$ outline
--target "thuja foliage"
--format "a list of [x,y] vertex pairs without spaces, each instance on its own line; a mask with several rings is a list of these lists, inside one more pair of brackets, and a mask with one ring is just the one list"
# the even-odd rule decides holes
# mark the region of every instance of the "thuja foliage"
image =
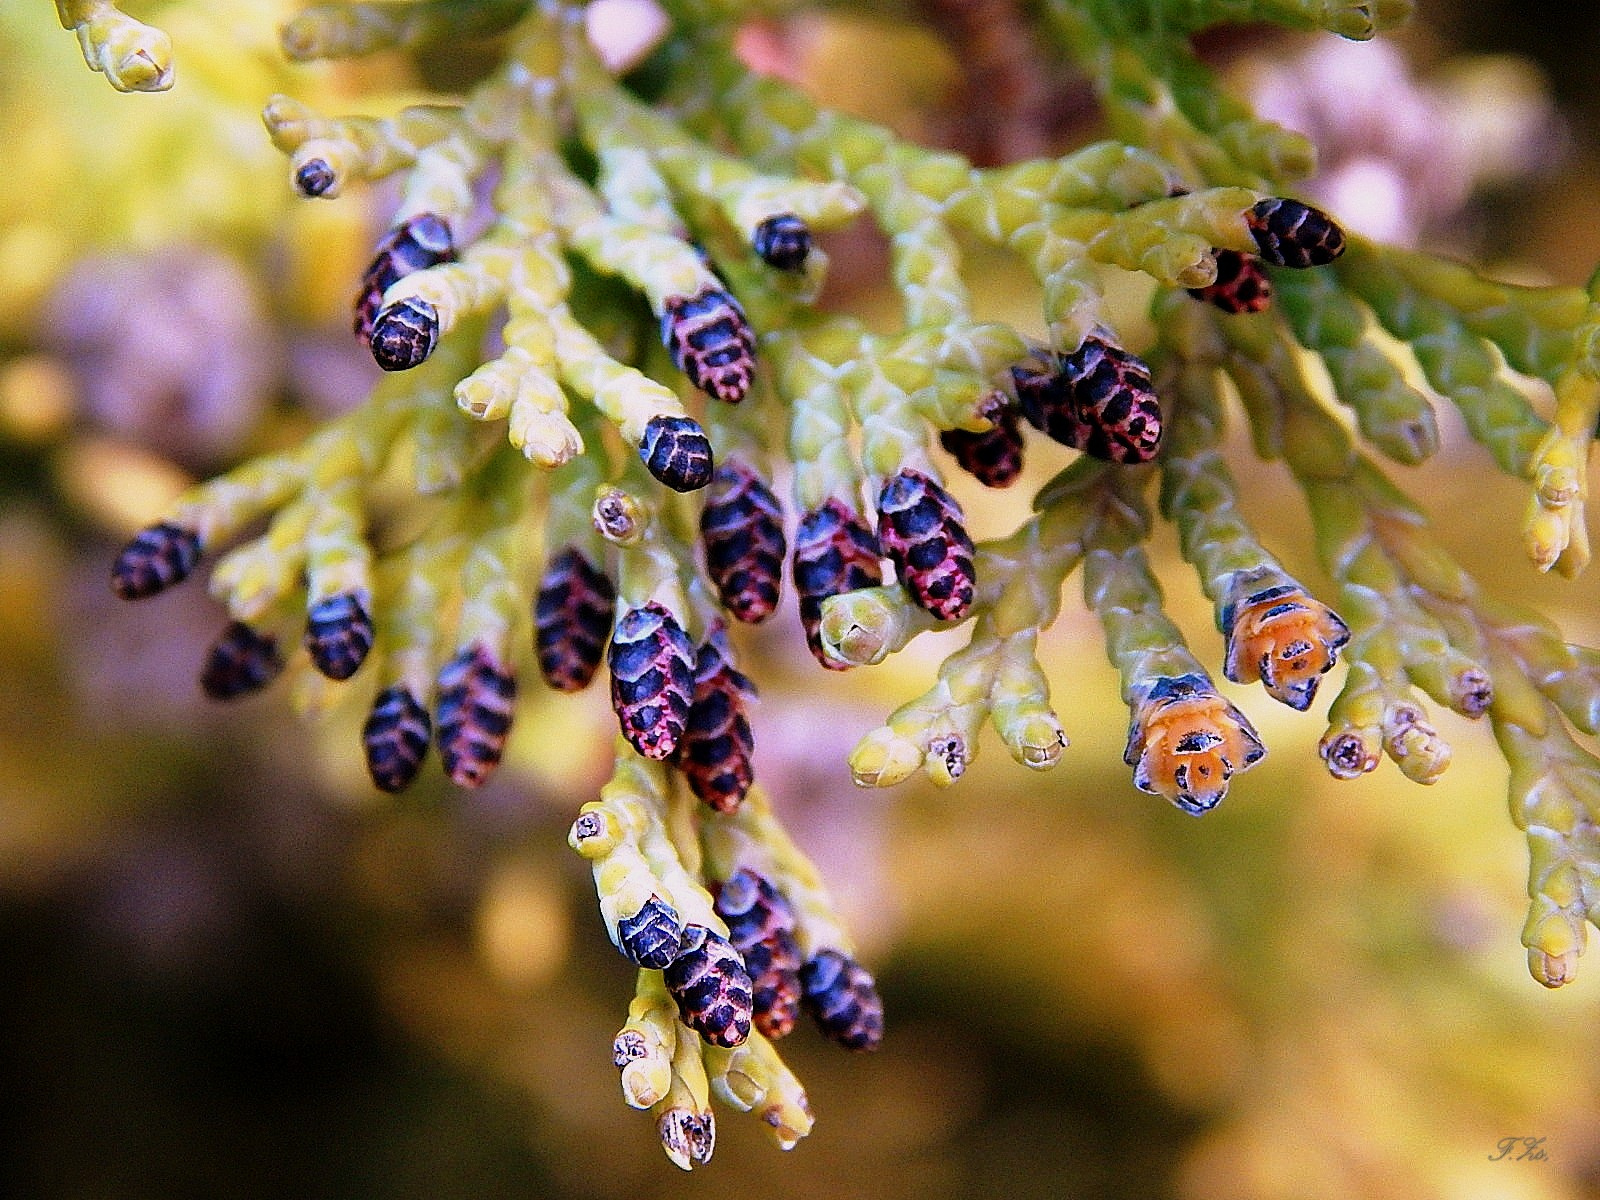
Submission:
[[[1509,765],[1512,818],[1529,835],[1531,908],[1523,936],[1534,977],[1553,988],[1572,978],[1600,892],[1600,763],[1574,735],[1600,729],[1600,652],[1571,644],[1540,614],[1487,597],[1438,541],[1422,508],[1391,480],[1438,449],[1435,404],[1454,404],[1490,467],[1527,482],[1524,537],[1533,568],[1575,575],[1587,566],[1585,466],[1600,410],[1600,291],[1503,285],[1446,260],[1366,242],[1290,195],[1314,163],[1303,137],[1256,118],[1191,51],[1189,35],[1221,21],[1264,21],[1364,40],[1405,18],[1409,4],[1305,0],[1044,0],[1033,33],[1092,79],[1111,136],[1062,156],[986,168],[823,108],[791,85],[750,72],[732,51],[745,4],[670,0],[645,86],[606,67],[586,35],[584,6],[555,0],[426,0],[314,6],[282,31],[292,59],[333,58],[493,35],[504,55],[456,104],[411,107],[382,118],[323,116],[286,95],[267,100],[264,121],[299,193],[326,202],[398,175],[401,199],[355,293],[353,331],[388,374],[365,403],[304,441],[193,489],[130,543],[113,566],[113,587],[128,599],[157,594],[215,555],[210,585],[232,616],[203,669],[206,693],[222,699],[265,687],[302,651],[315,671],[371,696],[363,747],[374,785],[399,792],[425,768],[431,748],[456,785],[478,786],[499,763],[522,686],[578,691],[605,674],[618,724],[613,778],[573,821],[569,844],[591,864],[607,932],[640,973],[614,1052],[627,1103],[654,1113],[667,1154],[686,1168],[712,1155],[712,1099],[759,1115],[786,1148],[811,1128],[805,1093],[774,1047],[804,1012],[844,1047],[871,1049],[883,1035],[882,1006],[820,879],[755,782],[738,631],[792,602],[821,669],[874,665],[931,629],[968,629],[933,685],[860,740],[848,765],[860,786],[960,778],[990,723],[1019,764],[1054,768],[1068,744],[1035,649],[1078,575],[1131,713],[1125,756],[1134,786],[1201,816],[1269,749],[1244,714],[1218,692],[1215,671],[1304,713],[1338,659],[1346,664],[1320,745],[1326,770],[1345,780],[1391,762],[1418,784],[1436,781],[1451,760],[1428,706],[1487,721]],[[1313,596],[1254,531],[1221,448],[1228,423],[1243,420],[1259,456],[1283,463],[1302,494],[1329,585]],[[898,328],[815,307],[827,263],[815,233],[871,221],[888,237]],[[57,0],[91,64],[121,89],[159,90],[174,79],[166,40],[99,0]],[[975,545],[944,476],[954,466],[997,489],[1017,480],[1025,452],[1063,463],[1014,532]],[[1041,338],[979,317],[969,299],[961,249],[979,242],[1012,254],[1038,281]],[[1192,579],[1213,604],[1221,646],[1191,648],[1167,614],[1147,543],[1158,516],[1174,525]],[[1151,337],[1135,346],[1116,329],[1103,290],[1115,268],[1152,279]],[[414,519],[372,521],[378,481],[405,478]]]

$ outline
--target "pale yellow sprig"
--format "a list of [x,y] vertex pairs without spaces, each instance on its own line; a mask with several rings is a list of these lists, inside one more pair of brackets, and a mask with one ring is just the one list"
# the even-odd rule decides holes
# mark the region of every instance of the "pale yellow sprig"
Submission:
[[938,482],[942,482],[942,472],[934,465],[928,450],[928,425],[909,393],[884,371],[876,356],[869,351],[863,354],[842,382],[845,396],[849,399],[861,432],[860,462],[871,486],[877,486],[884,479],[902,470],[915,470]]
[[986,718],[991,718],[1017,761],[1039,770],[1055,764],[1067,742],[1059,719],[1049,705],[1049,687],[1035,657],[1037,630],[1028,627],[1004,638],[996,634],[994,618],[985,613],[976,620],[970,645],[946,658],[933,689],[897,709],[884,725],[864,736],[849,757],[852,778],[861,786],[887,787],[903,781],[921,766],[938,786],[949,786],[959,779],[977,753],[979,731]]
[[657,415],[682,416],[687,412],[676,392],[635,368],[614,359],[588,329],[584,327],[564,304],[545,314],[555,334],[555,352],[562,384],[591,403],[616,426],[629,445],[637,448],[650,420]]
[[1600,910],[1600,761],[1573,742],[1558,720],[1552,720],[1541,737],[1512,722],[1495,721],[1495,733],[1511,769],[1510,792],[1512,819],[1528,833],[1530,848],[1529,915],[1522,934],[1532,976],[1550,988],[1570,982],[1586,942],[1586,925]]
[[680,1023],[672,1053],[670,1083],[666,1094],[651,1109],[657,1120],[658,1133],[664,1150],[675,1165],[686,1171],[710,1162],[715,1146],[715,1120],[710,1101],[710,1085],[703,1059],[703,1043],[695,1032]]
[[903,648],[917,635],[940,627],[937,620],[911,600],[905,588],[896,584],[857,590],[825,598],[822,605],[820,635],[824,652],[833,660],[851,667],[876,665]]
[[711,200],[747,240],[762,221],[781,215],[795,215],[816,231],[844,226],[865,210],[865,199],[857,189],[836,180],[812,180],[790,176],[761,174],[742,158],[719,151],[689,136],[673,121],[629,95],[613,83],[581,39],[568,38],[570,81],[580,131],[601,157],[634,150],[653,159],[678,191]]
[[1003,642],[993,634],[992,622],[978,618],[970,645],[945,659],[933,689],[897,709],[884,725],[866,734],[850,754],[849,764],[853,780],[862,787],[889,787],[903,781],[924,765],[931,780],[946,787],[960,778],[977,751],[977,734],[990,709],[990,697],[1004,649]]
[[528,10],[531,0],[417,0],[403,3],[386,0],[349,0],[345,2],[316,4],[295,15],[279,32],[284,54],[292,61],[301,62],[362,56],[389,49],[423,46],[451,38],[488,36],[508,28]]
[[613,1056],[620,1073],[620,1082],[626,1103],[637,1109],[649,1109],[667,1096],[671,1085],[673,1065],[681,1027],[676,1004],[667,990],[660,971],[642,969],[638,972],[635,995],[629,1006],[627,1021],[614,1039]]
[[598,798],[583,805],[567,839],[574,850],[591,863],[601,916],[613,945],[624,948],[619,923],[640,913],[654,899],[673,907],[667,887],[654,872],[641,847],[641,831],[653,819],[651,806],[644,804],[621,772],[628,748],[618,740],[618,774]]
[[1142,147],[1117,140],[1099,141],[1056,159],[1042,158],[981,171],[982,188],[974,188],[966,203],[976,203],[981,196],[987,196],[989,237],[1002,237],[1006,229],[1021,227],[1045,206],[1054,205],[1063,208],[1102,208],[1117,211],[1171,196],[1183,183],[1170,163]]
[[439,336],[444,337],[466,318],[487,313],[504,299],[521,258],[517,237],[507,231],[496,231],[475,242],[462,253],[459,260],[415,271],[396,280],[384,294],[380,315],[380,324],[383,311],[407,300],[419,300],[431,305],[436,312]]
[[480,421],[507,420],[508,439],[533,463],[546,469],[560,466],[583,454],[584,440],[568,414],[567,396],[560,383],[555,334],[548,313],[564,306],[570,277],[553,233],[546,231],[525,240],[507,278],[507,321],[501,334],[506,347],[501,355],[484,363],[454,387],[455,403],[468,415]]
[[832,498],[841,499],[855,512],[861,505],[862,471],[851,434],[856,424],[845,391],[854,367],[854,358],[865,332],[855,323],[836,319],[809,325],[803,337],[792,330],[774,330],[763,339],[775,368],[777,388],[789,401],[788,455],[793,465],[795,495],[803,511],[814,511]]
[[457,647],[481,645],[492,651],[500,662],[516,661],[511,647],[526,644],[530,597],[528,593],[530,540],[524,533],[532,497],[532,482],[518,458],[503,449],[493,457],[477,483],[478,501],[460,577],[461,605],[456,634]]
[[315,508],[307,498],[300,498],[289,503],[275,513],[265,533],[232,549],[218,559],[208,584],[211,594],[226,604],[233,619],[257,626],[267,611],[285,598],[299,593],[305,566],[306,539]]
[[1316,150],[1305,136],[1257,118],[1248,106],[1219,86],[1213,74],[1199,62],[1176,24],[1166,33],[1140,36],[1105,19],[1103,14],[1069,0],[1048,0],[1043,9],[1046,27],[1090,74],[1115,136],[1132,145],[1141,146],[1174,165],[1185,179],[1256,188],[1269,180],[1287,182],[1313,173]]
[[796,916],[796,940],[804,958],[810,959],[823,949],[834,949],[853,956],[854,943],[816,866],[794,841],[774,811],[765,790],[758,784],[752,787],[743,804],[733,812],[708,814],[699,829],[707,878],[727,879],[741,868],[748,868],[769,881],[789,902]]
[[372,588],[372,553],[366,538],[366,481],[356,447],[348,444],[334,447],[313,465],[307,495],[312,501],[312,513],[305,532],[305,565],[308,602],[313,603],[340,593],[351,594],[370,612]]
[[755,1113],[771,1132],[780,1149],[790,1150],[811,1131],[813,1121],[806,1093],[793,1073],[782,1060],[773,1044],[758,1031],[753,1031],[740,1046],[730,1049],[709,1045],[704,1047],[704,1060],[709,1073],[711,1091],[716,1098],[737,1111]]
[[699,924],[725,937],[728,927],[714,911],[712,899],[700,879],[687,866],[677,844],[681,841],[694,856],[699,853],[695,838],[675,838],[670,830],[669,799],[672,789],[665,764],[645,760],[619,740],[614,775],[601,791],[600,804],[605,805],[621,824],[626,838],[636,847],[653,878],[658,882],[658,894],[687,922]]
[[1534,489],[1524,526],[1525,542],[1534,564],[1541,570],[1555,569],[1570,579],[1581,573],[1591,559],[1586,520],[1589,460],[1600,412],[1600,380],[1575,367],[1555,380],[1556,404],[1554,426],[1534,453],[1529,472]]
[[378,665],[373,674],[380,690],[392,684],[403,684],[411,696],[425,704],[433,693],[440,656],[439,651],[444,626],[459,604],[458,586],[468,541],[454,512],[402,550],[380,559],[377,568],[377,638],[373,651]]
[[274,145],[290,157],[291,172],[297,173],[318,159],[329,166],[333,182],[320,193],[325,199],[338,196],[345,182],[352,180],[378,180],[413,166],[423,150],[451,136],[460,127],[463,111],[459,106],[425,105],[410,106],[387,118],[352,116],[329,118],[320,116],[303,103],[283,94],[270,97],[261,116]]
[[102,73],[115,89],[122,92],[159,92],[171,89],[175,78],[171,41],[166,33],[132,18],[120,11],[112,0],[55,0],[61,26],[76,33],[86,63],[91,69]]
[[667,299],[693,297],[706,290],[720,290],[722,285],[703,260],[685,241],[646,224],[639,224],[608,213],[590,187],[553,160],[548,160],[542,177],[551,201],[552,217],[565,243],[603,274],[618,276],[645,294],[655,312],[664,312]]

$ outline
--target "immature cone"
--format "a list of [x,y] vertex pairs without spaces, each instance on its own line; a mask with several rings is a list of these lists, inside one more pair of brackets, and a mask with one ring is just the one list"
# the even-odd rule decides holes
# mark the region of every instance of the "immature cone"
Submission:
[[748,868],[740,868],[716,890],[715,910],[728,926],[730,943],[742,956],[753,983],[753,1018],[756,1028],[769,1039],[781,1038],[791,1031],[800,1011],[801,989],[799,975],[802,959],[794,934],[796,920],[788,901],[768,880]]
[[763,220],[754,231],[752,246],[759,257],[769,265],[782,270],[797,272],[802,270],[812,247],[811,233],[804,221],[794,214],[781,214]]
[[678,957],[685,937],[684,927],[676,911],[656,894],[652,894],[636,914],[618,920],[619,949],[636,965],[649,969],[664,969]]
[[725,635],[719,623],[709,639],[700,648],[697,656],[692,704],[677,749],[677,764],[696,796],[717,812],[732,812],[742,803],[753,781],[752,763],[753,737],[744,710],[745,697],[753,691],[751,683],[730,661]]
[[702,925],[692,923],[685,926],[681,954],[664,970],[664,979],[685,1023],[713,1045],[729,1048],[742,1044],[750,1033],[753,1012],[752,981],[738,953],[726,939]]
[[778,603],[783,561],[786,551],[782,509],[776,496],[752,467],[736,460],[724,463],[716,469],[707,493],[700,524],[707,570],[723,605],[738,621],[757,623],[771,615]]
[[829,499],[819,508],[804,515],[798,524],[792,556],[792,569],[801,620],[812,654],[822,666],[836,670],[847,669],[847,664],[833,661],[825,654],[820,634],[822,604],[828,597],[882,584],[882,572],[877,539],[864,520],[838,499]]
[[670,1059],[663,1044],[636,1028],[624,1028],[613,1040],[613,1063],[619,1069],[625,1102],[635,1108],[650,1108],[667,1094],[671,1085]]
[[650,523],[650,513],[638,498],[618,486],[603,487],[597,494],[591,512],[593,526],[607,541],[620,546],[634,546],[640,543]]
[[126,600],[147,598],[181,582],[193,571],[203,553],[198,533],[173,523],[162,522],[141,530],[119,553],[111,568],[111,587],[117,595]]
[[1054,363],[1035,360],[1012,368],[1012,377],[1022,413],[1030,423],[1058,442],[1111,462],[1132,463],[1148,461],[1156,454],[1161,437],[1162,415],[1147,365],[1105,337],[1090,334],[1072,355],[1055,356]]
[[432,723],[426,708],[404,684],[395,684],[380,692],[375,699],[363,729],[363,747],[368,771],[375,785],[384,792],[395,793],[403,790],[414,780],[426,755],[432,733]]
[[1381,741],[1378,736],[1364,737],[1362,731],[1339,729],[1326,733],[1319,745],[1319,753],[1324,760],[1329,773],[1336,779],[1349,780],[1376,769],[1381,760]]
[[1019,426],[1019,413],[1016,406],[1000,402],[988,407],[983,413],[993,421],[992,429],[976,433],[960,430],[947,430],[940,433],[940,441],[943,448],[954,457],[959,465],[987,488],[1005,488],[1019,477],[1023,464],[1023,441]]
[[651,601],[624,614],[617,623],[609,649],[612,703],[624,737],[646,758],[661,760],[671,756],[684,732],[695,685],[695,652],[688,636],[665,605]]
[[229,624],[208,651],[199,679],[203,693],[210,699],[221,701],[230,700],[258,691],[272,682],[283,670],[285,663],[272,636],[257,631],[243,622],[235,621]]
[[615,591],[610,578],[573,545],[549,560],[535,602],[536,649],[541,674],[553,689],[574,693],[588,686],[601,661],[614,618]]
[[715,1114],[710,1110],[699,1112],[683,1107],[672,1107],[662,1113],[658,1121],[658,1136],[667,1155],[674,1164],[684,1170],[691,1170],[694,1164],[706,1165],[712,1159],[715,1142]]
[[1224,607],[1221,618],[1226,630],[1225,676],[1233,682],[1248,683],[1259,679],[1274,698],[1298,711],[1305,711],[1314,700],[1321,677],[1337,662],[1337,652],[1350,640],[1350,629],[1336,613],[1308,595],[1296,584],[1268,586]]
[[439,673],[435,727],[445,774],[458,786],[478,787],[500,762],[511,724],[516,685],[514,676],[497,662],[485,646],[478,642],[458,653]]
[[1454,751],[1427,718],[1426,713],[1418,706],[1408,703],[1389,704],[1383,715],[1381,730],[1384,751],[1408,779],[1421,784],[1435,783],[1449,765]]
[[337,176],[330,164],[325,159],[315,158],[307,161],[298,168],[294,175],[294,186],[306,198],[317,198],[327,193],[337,181]]
[[828,949],[819,952],[799,969],[803,1006],[827,1037],[848,1049],[860,1051],[875,1049],[881,1041],[883,1032],[883,1006],[872,976],[855,960],[838,950]]
[[1191,815],[1199,815],[1213,808],[1226,794],[1231,775],[1258,762],[1267,751],[1244,714],[1218,694],[1205,676],[1191,674],[1160,679],[1136,708],[1123,761],[1134,768],[1134,784],[1142,791],[1163,796]]
[[1215,281],[1203,287],[1187,289],[1192,297],[1209,303],[1226,313],[1237,314],[1263,311],[1270,304],[1271,283],[1257,256],[1230,249],[1223,248],[1213,251],[1218,271]]
[[431,355],[437,344],[440,332],[437,310],[429,301],[416,297],[408,297],[382,309],[375,318],[369,345],[374,359],[383,370],[391,372],[407,370],[417,367]]
[[709,286],[694,296],[667,298],[661,320],[661,335],[675,365],[700,389],[724,402],[737,403],[743,399],[753,380],[755,340],[742,308],[729,292]]
[[357,596],[351,593],[337,593],[320,601],[309,609],[304,642],[313,664],[320,673],[333,680],[349,679],[363,663],[375,640],[373,622]]
[[1475,718],[1487,713],[1493,704],[1494,690],[1492,679],[1482,670],[1469,668],[1460,672],[1451,681],[1450,708],[1466,716]]
[[[354,303],[354,331],[363,344],[370,344],[374,324],[384,293],[396,281],[416,271],[455,260],[455,251],[450,230],[444,219],[430,213],[422,213],[394,227],[379,241],[374,256],[362,277],[362,289]],[[333,171],[321,160],[311,160],[302,166],[296,176],[297,187],[308,196],[319,195],[333,184]],[[320,165],[322,172],[314,170]]]
[[1345,240],[1342,230],[1326,213],[1295,200],[1284,198],[1268,198],[1257,203],[1244,217],[1264,260],[1275,265],[1303,268],[1330,263],[1344,251]]
[[655,478],[668,487],[679,492],[690,492],[704,487],[712,480],[714,467],[711,445],[699,423],[686,416],[657,415],[648,421],[638,449],[645,466]]
[[965,529],[959,505],[938,483],[920,472],[904,468],[885,482],[878,498],[878,537],[884,553],[894,562],[901,581],[915,603],[942,621],[959,620],[967,614],[975,594],[974,546]]

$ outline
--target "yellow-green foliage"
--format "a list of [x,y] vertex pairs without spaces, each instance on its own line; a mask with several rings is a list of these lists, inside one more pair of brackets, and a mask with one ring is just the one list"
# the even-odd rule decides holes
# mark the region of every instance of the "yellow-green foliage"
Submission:
[[[497,63],[456,101],[326,118],[289,93],[266,100],[266,128],[302,191],[347,201],[365,182],[400,176],[393,227],[430,214],[452,227],[453,253],[368,279],[376,305],[371,341],[389,375],[362,406],[292,446],[192,488],[157,518],[215,551],[265,517],[265,532],[222,555],[211,584],[235,618],[292,643],[308,608],[347,596],[377,631],[360,687],[398,685],[444,723],[442,667],[478,646],[511,676],[522,661],[542,563],[576,546],[616,582],[618,616],[648,609],[698,647],[723,618],[697,549],[701,447],[769,473],[783,463],[799,510],[872,518],[902,577],[813,595],[826,666],[876,665],[924,633],[971,624],[932,685],[863,738],[848,762],[857,785],[887,787],[920,772],[947,786],[967,772],[990,722],[1018,763],[1042,770],[1073,759],[1038,655],[1077,570],[1131,715],[1125,758],[1136,786],[1201,815],[1269,748],[1249,718],[1216,688],[1215,669],[1301,712],[1339,661],[1321,754],[1338,779],[1374,771],[1386,755],[1410,781],[1435,783],[1453,759],[1428,705],[1487,720],[1510,767],[1511,813],[1532,847],[1526,944],[1534,977],[1553,988],[1572,979],[1590,920],[1600,920],[1600,763],[1578,737],[1600,727],[1600,658],[1527,609],[1490,598],[1457,563],[1403,483],[1441,444],[1435,405],[1453,404],[1495,468],[1525,482],[1528,570],[1584,571],[1587,462],[1600,409],[1600,293],[1499,284],[1452,263],[1325,230],[1283,251],[1263,232],[1314,158],[1303,137],[1256,118],[1190,51],[1187,35],[1222,21],[1264,20],[1363,40],[1404,18],[1410,5],[1231,0],[1045,0],[1036,33],[1091,79],[1111,134],[1062,157],[981,169],[954,152],[929,150],[744,67],[732,44],[745,5],[670,0],[647,91],[608,72],[586,36],[582,4],[431,1],[317,6],[287,25],[283,45],[302,63],[400,48],[425,57],[459,36],[496,36]],[[677,922],[727,934],[712,894],[738,868],[757,870],[790,899],[807,967],[854,949],[815,869],[785,833],[758,787],[719,812],[696,803],[664,753],[645,758],[625,714],[612,780],[573,825],[572,846],[591,863],[607,932],[628,955],[628,922],[663,905]],[[786,1149],[811,1128],[803,1091],[760,1032],[738,1047],[707,1046],[675,1013],[659,969],[646,967],[616,1047],[627,1103],[654,1111],[667,1154],[685,1169],[710,1157],[712,1099],[762,1116]],[[1084,454],[1041,488],[1017,528],[968,549],[960,506],[940,508],[938,434],[991,434],[1000,410],[1016,410]],[[894,318],[816,307],[828,260],[820,244],[787,263],[752,250],[789,218],[811,236],[867,219],[886,236]],[[1260,457],[1283,464],[1308,515],[1326,583],[1293,577],[1258,534],[1224,454],[1229,424],[1243,421]],[[58,4],[92,64],[122,90],[167,87],[174,77],[165,39],[103,4]],[[1037,319],[1022,328],[981,317],[966,267],[977,255],[1012,256],[1038,287]],[[1184,294],[1216,283],[1219,255],[1243,256],[1274,290],[1260,311],[1227,311]],[[1224,646],[1190,649],[1162,590],[1205,593]],[[1195,578],[1158,579],[1150,548],[1157,491]],[[845,1005],[828,1031],[849,1044],[874,1003],[870,979],[811,1002]],[[625,680],[613,647],[614,688],[653,687],[650,711],[704,699],[683,676]],[[883,498],[907,477],[939,517],[932,527],[897,527]],[[1139,276],[1149,319],[1121,334],[1108,280]],[[702,370],[691,335],[710,327],[723,350],[754,338],[733,360],[734,381]],[[493,767],[506,737],[469,695],[458,712]],[[937,611],[924,589],[954,580],[972,591],[958,613]],[[1154,413],[1144,443],[1116,403],[1130,396]],[[249,82],[297,91],[299,80],[251,62]],[[502,421],[509,448],[478,433]]]

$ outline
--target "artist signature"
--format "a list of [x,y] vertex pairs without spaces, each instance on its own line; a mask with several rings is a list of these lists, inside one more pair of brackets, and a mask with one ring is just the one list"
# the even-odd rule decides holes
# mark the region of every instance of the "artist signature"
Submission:
[[1497,1143],[1496,1152],[1489,1155],[1489,1161],[1545,1161],[1548,1157],[1545,1147],[1546,1137],[1514,1137],[1501,1138]]

